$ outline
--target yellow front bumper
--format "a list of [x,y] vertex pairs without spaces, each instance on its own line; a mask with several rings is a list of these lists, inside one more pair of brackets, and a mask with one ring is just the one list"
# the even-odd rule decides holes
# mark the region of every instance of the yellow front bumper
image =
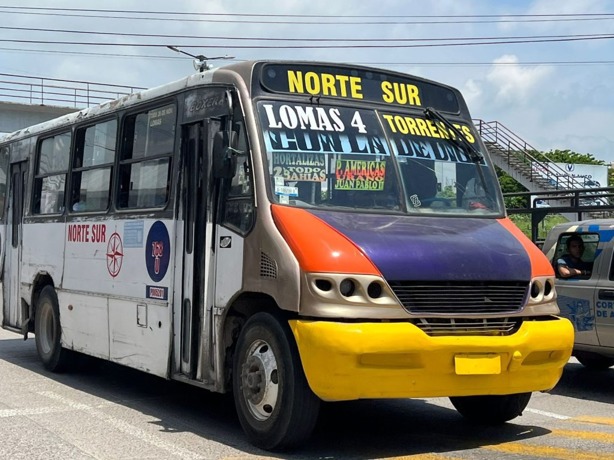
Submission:
[[509,336],[486,337],[482,336],[430,337],[414,325],[407,323],[350,323],[292,320],[290,325],[297,343],[304,370],[312,391],[322,399],[329,401],[382,398],[434,397],[504,394],[549,390],[556,385],[571,354],[574,338],[573,325],[567,320],[559,317],[551,320],[524,321],[518,332]]

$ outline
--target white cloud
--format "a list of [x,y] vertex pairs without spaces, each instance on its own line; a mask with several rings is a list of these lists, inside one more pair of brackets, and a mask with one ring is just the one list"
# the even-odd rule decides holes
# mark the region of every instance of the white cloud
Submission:
[[519,65],[517,56],[511,55],[504,55],[494,61],[494,65],[488,73],[485,80],[490,86],[490,90],[494,93],[496,103],[500,104],[524,106],[533,101],[533,97],[540,86],[552,74],[552,70],[548,67],[530,67]]

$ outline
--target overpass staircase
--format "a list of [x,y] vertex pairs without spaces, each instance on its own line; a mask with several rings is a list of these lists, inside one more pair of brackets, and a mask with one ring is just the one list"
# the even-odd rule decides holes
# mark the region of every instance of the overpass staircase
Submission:
[[[525,195],[530,202],[531,197],[541,198],[546,207],[555,208],[564,212],[558,212],[569,220],[608,217],[612,209],[605,211],[610,203],[611,189],[587,188],[583,181],[573,177],[566,171],[554,162],[546,161],[537,158],[539,151],[533,147],[499,122],[495,121],[488,122],[480,119],[474,119],[473,122],[489,152],[493,163],[526,188],[530,192],[517,195]],[[529,202],[527,212],[536,207],[534,203]],[[595,194],[604,194],[600,197],[595,199]],[[543,158],[543,154],[538,155]]]

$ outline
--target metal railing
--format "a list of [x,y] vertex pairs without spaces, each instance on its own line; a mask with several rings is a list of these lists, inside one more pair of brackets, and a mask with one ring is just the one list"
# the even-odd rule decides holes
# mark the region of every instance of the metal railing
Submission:
[[473,121],[483,141],[487,144],[492,144],[498,147],[510,167],[523,166],[529,170],[532,181],[541,179],[547,181],[549,188],[554,190],[565,189],[584,188],[585,184],[579,181],[553,161],[543,161],[536,158],[534,154],[538,152],[548,160],[547,154],[540,152],[503,125],[496,121],[487,122],[480,119],[474,119]]
[[507,213],[511,215],[516,214],[531,215],[531,238],[533,242],[539,243],[539,225],[547,215],[558,214],[574,214],[578,221],[589,218],[597,218],[610,217],[614,209],[614,187],[602,187],[600,188],[588,188],[551,191],[540,194],[542,206],[538,207],[531,200],[534,192],[518,192],[504,193],[503,198],[524,198],[516,203],[525,204],[518,207],[507,207]]
[[0,73],[0,100],[7,102],[13,102],[25,104],[67,106],[77,108],[87,107],[115,99],[144,89],[146,88],[112,84],[50,78]]

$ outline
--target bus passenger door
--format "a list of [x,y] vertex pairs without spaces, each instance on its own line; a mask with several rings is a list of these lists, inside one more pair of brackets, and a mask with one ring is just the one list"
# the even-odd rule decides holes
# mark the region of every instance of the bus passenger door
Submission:
[[5,257],[3,287],[3,326],[13,329],[21,329],[28,313],[22,305],[20,291],[22,224],[27,166],[27,162],[18,162],[10,165],[9,174],[9,192],[7,196],[8,202],[7,227],[5,247]]
[[198,366],[205,305],[206,272],[205,259],[206,242],[209,237],[206,229],[208,201],[207,186],[208,157],[205,151],[205,144],[209,120],[182,126],[182,138],[181,189],[178,222],[183,224],[183,231],[178,227],[177,255],[183,259],[177,266],[182,268],[177,285],[181,287],[180,299],[175,300],[175,336],[180,341],[175,340],[175,358],[179,357],[179,372],[190,379],[202,379]]

